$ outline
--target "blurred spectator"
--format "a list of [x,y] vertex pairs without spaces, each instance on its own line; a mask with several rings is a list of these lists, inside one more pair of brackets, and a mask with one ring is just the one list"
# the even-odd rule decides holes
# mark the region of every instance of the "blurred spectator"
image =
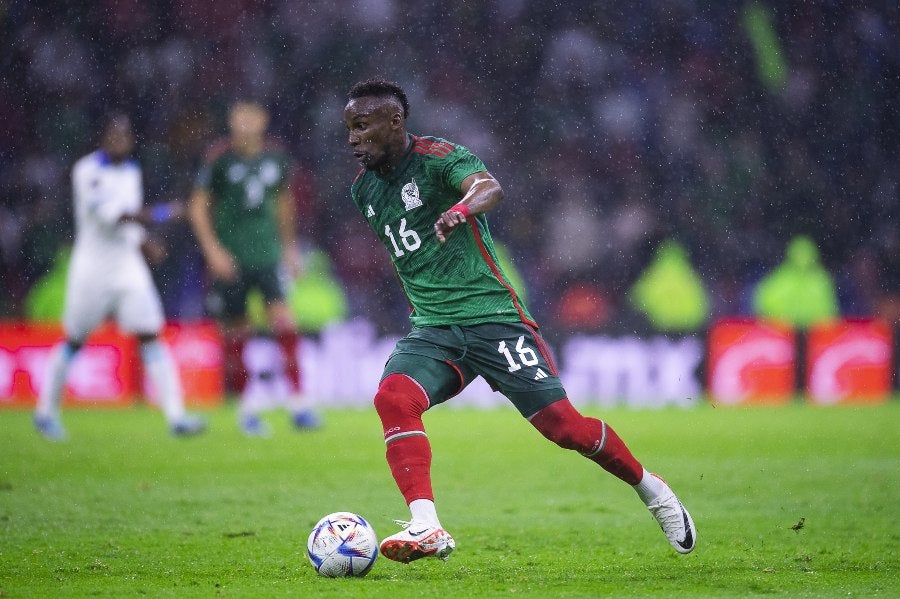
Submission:
[[[808,234],[820,241],[823,265],[839,275],[842,300],[853,313],[871,310],[900,320],[900,268],[897,235],[900,138],[900,9],[895,2],[837,3],[820,0],[789,4],[760,0],[714,3],[637,1],[626,5],[513,1],[420,3],[409,0],[353,0],[351,9],[324,1],[242,0],[225,5],[204,1],[62,3],[40,0],[9,3],[0,22],[0,117],[0,179],[4,272],[5,311],[20,314],[29,263],[18,242],[25,228],[35,226],[32,206],[39,197],[56,214],[64,214],[67,164],[86,147],[85,134],[111,104],[127,108],[135,117],[151,195],[185,195],[201,147],[235,95],[260,97],[273,108],[278,135],[315,176],[311,201],[300,201],[304,236],[331,255],[348,294],[350,316],[369,316],[383,330],[406,330],[405,302],[394,289],[392,269],[371,256],[353,256],[355,225],[348,223],[348,186],[356,172],[339,124],[344,90],[354,81],[377,74],[403,82],[417,106],[434,106],[437,114],[410,114],[413,129],[419,119],[462,133],[459,140],[495,166],[497,177],[509,183],[493,235],[506,243],[530,290],[547,298],[532,304],[553,311],[561,282],[581,278],[610,300],[609,328],[624,316],[616,304],[635,280],[655,239],[681,239],[712,297],[712,315],[750,314],[752,286],[778,262],[782,246],[795,235]],[[173,317],[197,317],[197,248],[186,235],[176,254],[183,263],[164,269],[160,286]],[[365,302],[355,299],[356,288],[374,289]],[[534,314],[549,323],[557,314]]]
[[835,318],[840,313],[833,279],[819,261],[819,252],[812,240],[806,236],[798,236],[791,240],[786,250],[784,260],[760,281],[754,293],[754,313],[760,317],[782,321],[804,330],[817,323]]
[[630,291],[630,299],[633,306],[646,317],[654,331],[666,333],[686,333],[699,331],[709,319],[709,296],[700,278],[694,269],[684,248],[678,243],[672,240],[667,240],[660,245],[653,260],[637,280]]
[[67,246],[60,249],[51,268],[31,286],[24,302],[24,311],[22,316],[31,321],[42,322],[61,323],[63,315],[67,272],[69,268],[71,253],[71,248]]
[[303,275],[297,279],[288,291],[288,302],[294,314],[300,331],[306,333],[319,333],[325,326],[345,320],[347,314],[347,301],[345,293],[340,283],[333,275],[333,266],[328,256],[320,250],[315,250],[308,253],[305,258]]

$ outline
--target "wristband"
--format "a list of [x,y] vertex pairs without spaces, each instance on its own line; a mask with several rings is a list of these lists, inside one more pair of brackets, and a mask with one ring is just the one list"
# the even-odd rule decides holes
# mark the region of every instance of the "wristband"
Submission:
[[469,208],[465,203],[459,202],[450,208],[448,211],[454,211],[458,212],[467,218],[470,216],[470,212]]
[[174,212],[172,207],[168,204],[160,204],[152,207],[150,211],[150,217],[153,222],[159,223],[163,223],[171,219]]

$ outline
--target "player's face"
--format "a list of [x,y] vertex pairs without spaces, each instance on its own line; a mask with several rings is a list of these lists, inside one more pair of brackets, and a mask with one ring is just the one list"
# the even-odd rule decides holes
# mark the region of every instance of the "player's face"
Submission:
[[388,165],[397,150],[398,142],[401,149],[405,143],[405,136],[403,128],[402,111],[395,102],[385,98],[364,97],[352,99],[344,109],[344,121],[349,133],[348,140],[354,156],[364,168],[371,170]]
[[104,134],[103,141],[103,147],[110,159],[116,162],[124,160],[131,154],[134,146],[134,139],[130,124],[127,120],[121,119],[110,124]]
[[233,140],[238,146],[250,143],[256,143],[263,138],[268,125],[268,114],[262,107],[254,104],[238,104],[232,110],[229,116],[229,126]]

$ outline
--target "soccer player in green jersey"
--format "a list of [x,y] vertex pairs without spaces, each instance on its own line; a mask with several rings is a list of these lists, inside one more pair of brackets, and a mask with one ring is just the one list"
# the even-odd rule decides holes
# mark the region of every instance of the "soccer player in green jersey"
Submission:
[[[283,263],[290,277],[296,276],[299,270],[294,199],[289,186],[289,168],[287,156],[266,138],[269,116],[265,108],[254,102],[238,102],[231,109],[229,116],[230,139],[214,146],[198,176],[190,207],[191,221],[213,282],[210,307],[221,323],[225,342],[226,373],[242,391],[240,422],[242,430],[249,436],[262,436],[268,432],[260,417],[261,410],[267,406],[268,399],[255,392],[254,380],[248,382],[243,362],[243,343],[250,333],[246,311],[247,295],[253,289],[258,289],[264,298],[269,323],[282,351],[284,371],[292,388],[280,400],[291,409],[293,425],[302,429],[319,427],[319,417],[305,405],[301,395],[298,363],[296,356],[299,338],[294,318],[286,301],[278,270]],[[258,375],[270,379],[277,376],[278,372],[263,372]]]
[[410,508],[411,518],[404,530],[383,540],[380,549],[387,558],[405,563],[431,555],[446,560],[456,545],[437,517],[431,481],[431,449],[422,420],[423,412],[459,393],[478,375],[506,396],[542,435],[564,448],[574,450],[634,487],[676,551],[687,554],[695,547],[696,533],[692,518],[668,485],[659,477],[646,471],[607,422],[583,416],[572,406],[557,375],[556,367],[534,320],[498,264],[485,215],[503,199],[503,189],[478,158],[465,147],[444,139],[410,134],[405,128],[410,105],[404,90],[395,83],[377,79],[357,83],[350,91],[343,117],[353,155],[363,167],[351,186],[351,199],[388,250],[411,307],[412,332],[398,342],[386,365],[373,402],[383,425],[387,461],[398,488]]

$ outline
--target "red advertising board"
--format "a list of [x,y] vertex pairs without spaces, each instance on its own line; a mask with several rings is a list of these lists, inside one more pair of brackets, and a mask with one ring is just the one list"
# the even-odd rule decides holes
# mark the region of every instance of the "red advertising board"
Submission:
[[223,353],[221,336],[217,325],[212,322],[200,322],[188,324],[169,323],[164,330],[162,337],[169,346],[180,372],[182,385],[187,404],[209,406],[220,404],[224,394],[223,369]]
[[893,354],[893,336],[890,327],[884,322],[877,320],[848,320],[819,325],[811,328],[807,336],[806,391],[810,401],[819,404],[850,403],[879,403],[887,401],[891,393]]
[[[136,394],[135,341],[122,335],[112,326],[104,326],[95,332],[73,363],[64,393],[64,405],[129,406]],[[0,405],[19,406],[34,405],[53,346],[63,337],[59,326],[13,322],[0,323]]]
[[[138,347],[135,338],[121,333],[112,324],[101,327],[93,334],[76,357],[70,369],[64,394],[64,406],[131,406],[143,388]],[[60,326],[19,322],[0,322],[0,407],[32,407],[35,403],[52,348],[63,336]],[[221,352],[218,331],[212,323],[169,324],[162,336],[168,342],[181,375],[187,405],[213,405],[222,400]]]
[[797,345],[796,336],[790,327],[775,322],[763,322],[747,319],[725,319],[715,323],[710,331],[708,348],[708,389],[712,400],[720,404],[734,405],[743,404],[783,404],[792,400],[796,392],[796,365]]

